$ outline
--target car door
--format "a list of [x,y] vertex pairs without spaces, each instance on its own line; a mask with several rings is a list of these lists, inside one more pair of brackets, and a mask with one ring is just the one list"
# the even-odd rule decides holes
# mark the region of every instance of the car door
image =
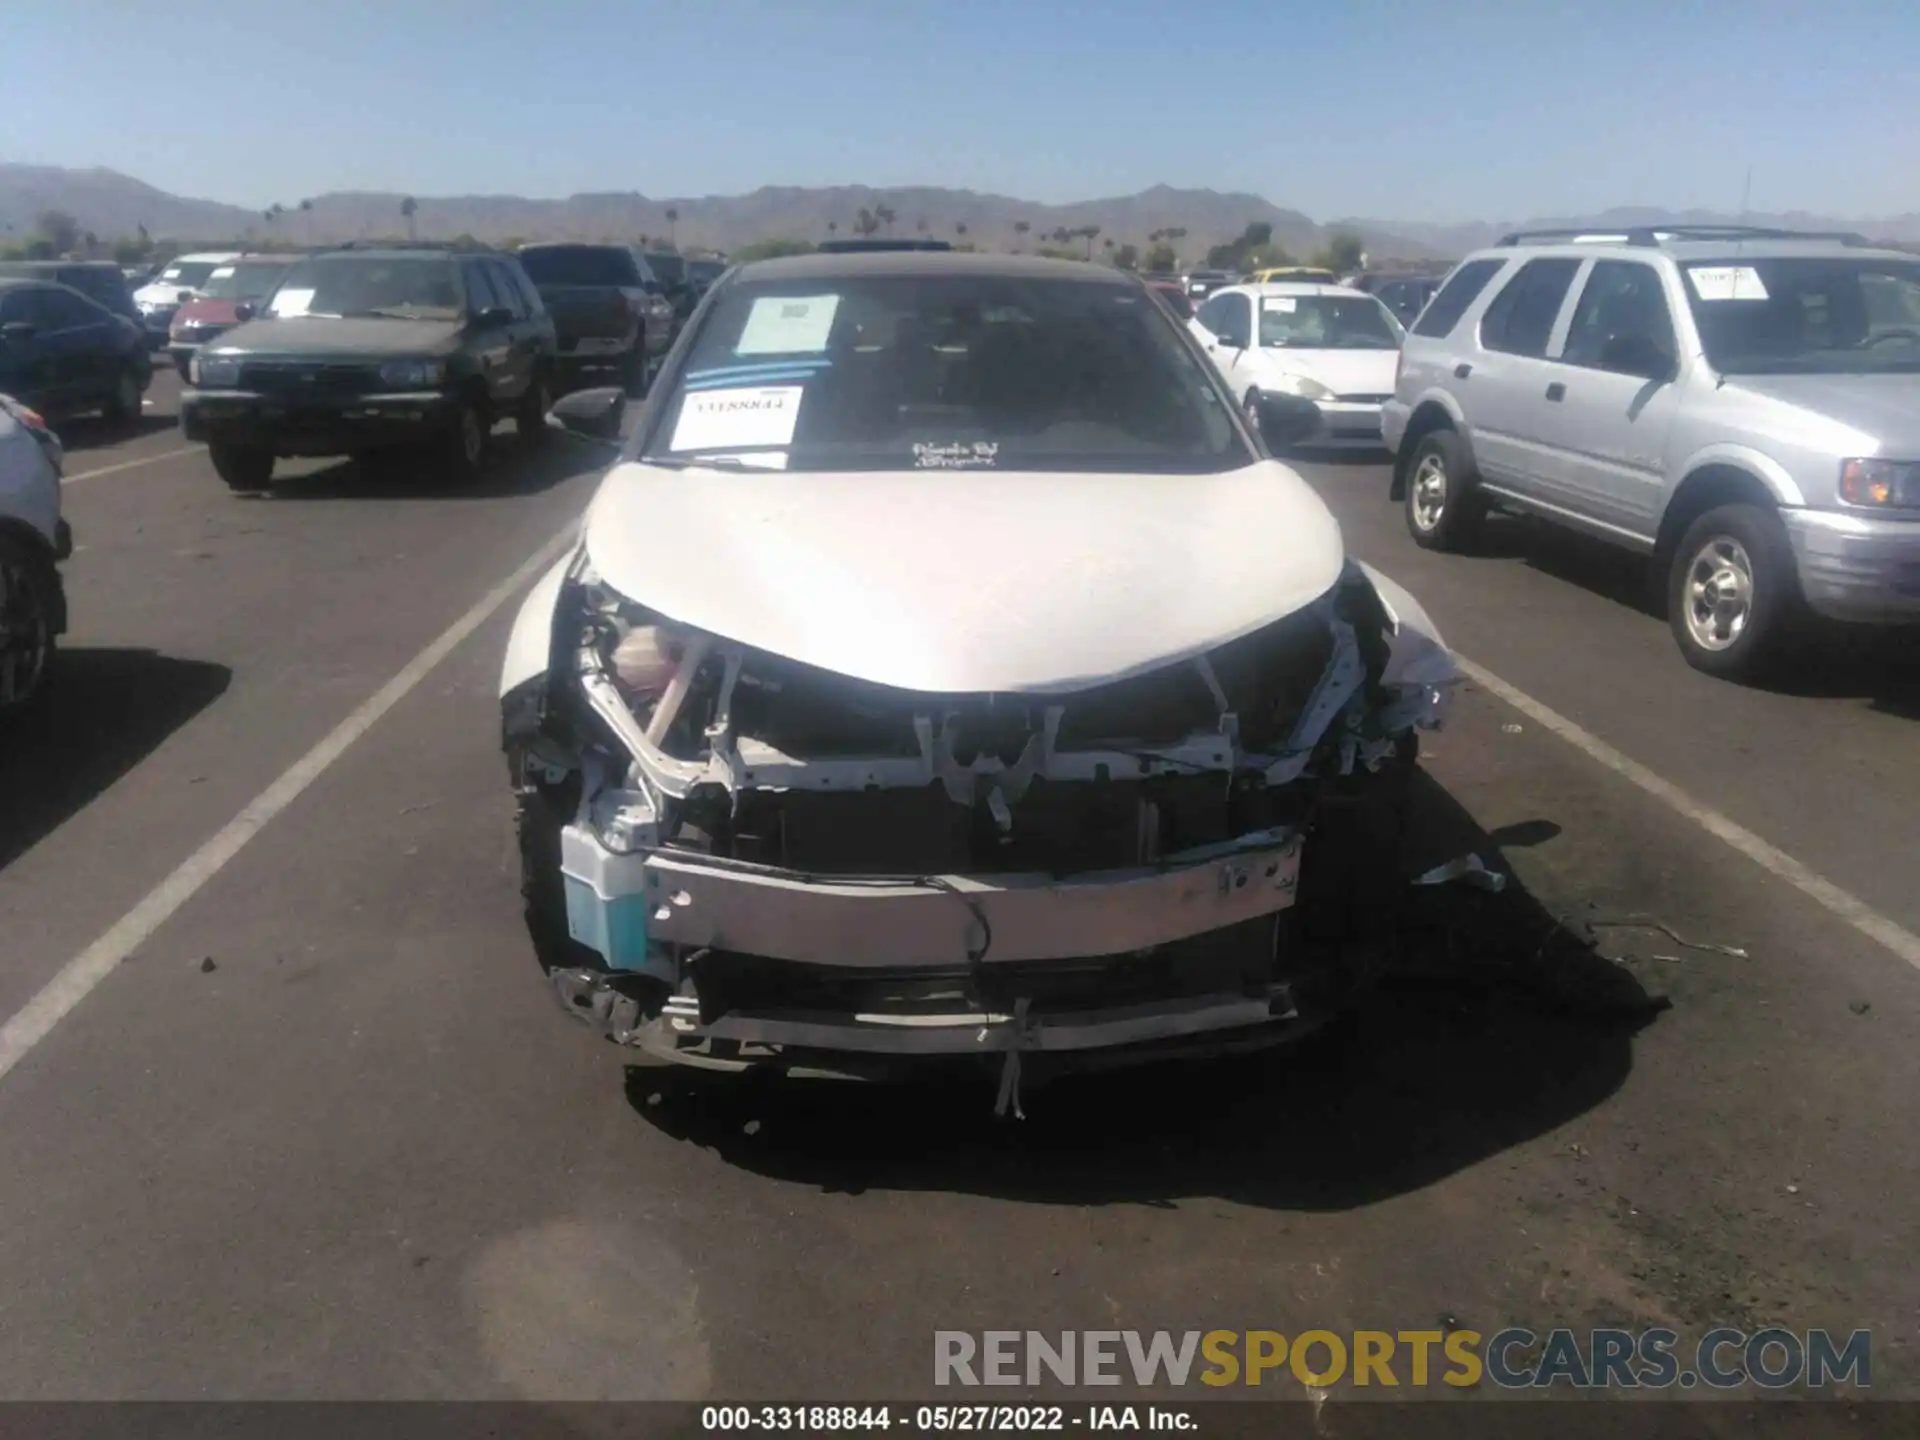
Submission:
[[31,333],[0,342],[0,390],[38,409],[57,409],[63,399],[58,369],[45,332],[40,297],[47,292],[39,288],[10,288],[0,299],[0,326],[17,325],[31,327]]
[[1556,366],[1546,358],[1575,278],[1584,261],[1575,257],[1543,256],[1524,261],[1492,299],[1479,321],[1477,359],[1453,372],[1472,388],[1461,388],[1472,435],[1474,457],[1483,480],[1494,486],[1537,498],[1564,488],[1565,477],[1551,473],[1563,454],[1551,434],[1563,412],[1546,397]]
[[1545,437],[1561,454],[1551,469],[1560,480],[1559,499],[1588,518],[1643,539],[1653,536],[1664,484],[1665,452],[1678,403],[1678,352],[1670,293],[1661,270],[1641,261],[1595,259],[1581,283],[1557,362],[1552,366],[1546,398],[1557,414]]
[[68,403],[82,403],[111,395],[118,380],[123,362],[114,318],[103,308],[77,293],[60,287],[43,291],[40,305],[47,322]]
[[488,260],[485,264],[500,302],[512,315],[509,323],[508,380],[513,398],[522,397],[532,383],[541,348],[539,341],[540,327],[508,265],[500,260]]
[[484,261],[475,259],[464,262],[463,276],[467,293],[467,307],[472,336],[471,347],[491,401],[497,408],[504,409],[518,396],[513,373],[513,325],[488,318],[491,312],[507,309],[506,303],[497,293],[490,268]]
[[1195,318],[1203,348],[1236,397],[1241,396],[1249,384],[1250,350],[1253,340],[1253,308],[1251,298],[1244,292],[1230,291],[1216,295],[1201,306]]

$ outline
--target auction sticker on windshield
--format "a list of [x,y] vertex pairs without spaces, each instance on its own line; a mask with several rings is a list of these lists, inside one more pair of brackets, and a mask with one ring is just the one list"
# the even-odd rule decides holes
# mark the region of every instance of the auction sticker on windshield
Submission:
[[1297,298],[1286,296],[1282,297],[1268,297],[1263,300],[1263,308],[1267,310],[1288,313],[1295,312],[1297,308]]
[[803,390],[799,385],[685,392],[669,449],[677,451],[789,445],[795,431]]
[[817,353],[826,349],[840,297],[834,294],[809,296],[757,298],[754,302],[734,352],[739,355]]
[[282,318],[303,316],[307,313],[316,292],[312,289],[281,289],[274,296],[272,302],[272,313]]
[[1765,300],[1769,297],[1757,269],[1748,266],[1704,267],[1697,266],[1688,268],[1687,273],[1700,301]]

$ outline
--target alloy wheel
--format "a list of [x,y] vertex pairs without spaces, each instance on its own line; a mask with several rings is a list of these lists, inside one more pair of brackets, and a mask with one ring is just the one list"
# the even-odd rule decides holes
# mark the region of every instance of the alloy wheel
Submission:
[[1755,590],[1752,561],[1739,541],[1725,534],[1710,538],[1689,561],[1685,582],[1685,621],[1690,637],[1706,651],[1725,651],[1740,641],[1754,608]]
[[1445,513],[1447,503],[1448,479],[1444,463],[1439,455],[1430,453],[1421,458],[1411,482],[1412,512],[1415,523],[1422,532],[1431,532],[1439,526]]

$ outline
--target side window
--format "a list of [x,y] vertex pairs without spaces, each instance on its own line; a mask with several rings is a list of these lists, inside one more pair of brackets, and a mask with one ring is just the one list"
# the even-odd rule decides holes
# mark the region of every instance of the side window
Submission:
[[474,261],[466,264],[463,269],[467,293],[467,306],[469,314],[478,315],[502,303],[494,290],[487,266],[483,262]]
[[1660,275],[1652,266],[1636,262],[1596,261],[1574,311],[1563,357],[1566,363],[1602,369],[1619,368],[1607,355],[1610,343],[1625,341],[1649,342],[1667,357],[1677,353],[1671,318]]
[[1481,259],[1464,264],[1454,271],[1422,314],[1414,329],[1415,334],[1435,338],[1446,337],[1506,262],[1502,259]]
[[0,300],[0,323],[11,324],[30,324],[40,327],[43,323],[40,307],[37,302],[40,292],[30,289],[10,289]]
[[1200,325],[1211,333],[1218,334],[1224,322],[1226,297],[1216,297],[1201,305],[1195,313],[1194,317]]
[[1224,306],[1222,327],[1217,331],[1223,338],[1230,338],[1242,345],[1252,344],[1253,316],[1251,298],[1243,294],[1233,294],[1221,297]]
[[1487,349],[1529,357],[1543,357],[1562,303],[1581,262],[1572,258],[1549,257],[1527,261],[1494,299],[1480,322],[1480,343]]
[[79,295],[60,290],[46,290],[39,292],[38,304],[43,318],[40,323],[49,331],[73,330],[99,324],[106,318],[100,309]]
[[506,260],[499,262],[501,270],[518,291],[528,316],[537,317],[545,314],[545,307],[536,287],[517,260]]
[[656,292],[661,288],[659,278],[643,254],[637,250],[632,253],[641,286],[650,292]]
[[508,267],[501,262],[489,261],[485,266],[499,300],[513,315],[515,319],[526,319],[529,313],[524,299]]

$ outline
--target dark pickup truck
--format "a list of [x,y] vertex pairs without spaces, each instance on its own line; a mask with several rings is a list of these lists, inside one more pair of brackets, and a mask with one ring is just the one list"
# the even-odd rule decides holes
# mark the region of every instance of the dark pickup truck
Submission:
[[604,384],[622,385],[631,395],[643,393],[651,363],[669,347],[676,317],[665,286],[642,255],[630,247],[613,244],[541,243],[521,246],[515,253],[555,322],[557,341],[556,389],[563,391]]

